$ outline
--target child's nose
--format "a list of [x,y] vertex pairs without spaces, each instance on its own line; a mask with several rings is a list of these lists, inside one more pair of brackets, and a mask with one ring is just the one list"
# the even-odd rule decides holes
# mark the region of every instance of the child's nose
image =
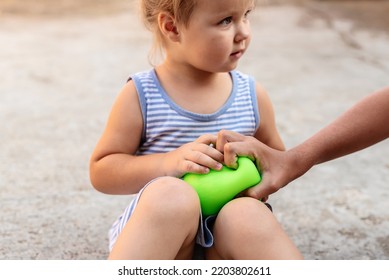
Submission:
[[241,22],[241,23],[237,25],[237,31],[235,37],[235,41],[238,42],[245,40],[250,37],[251,32],[249,23],[247,22]]

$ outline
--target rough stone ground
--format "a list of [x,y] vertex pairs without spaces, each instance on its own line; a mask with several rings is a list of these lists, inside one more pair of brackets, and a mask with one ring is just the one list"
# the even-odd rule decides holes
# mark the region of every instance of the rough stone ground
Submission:
[[[140,24],[132,1],[116,0],[107,1],[43,0],[30,1],[2,0],[0,4],[0,168],[0,259],[105,259],[107,255],[107,229],[131,198],[105,195],[97,192],[91,187],[88,177],[88,159],[101,132],[115,96],[129,74],[150,67],[146,60],[151,36]],[[273,101],[280,131],[288,148],[298,144],[367,94],[389,84],[389,1],[302,1],[261,1],[252,18],[253,40],[249,51],[241,61],[239,69],[256,77],[268,91]],[[319,166],[271,197],[271,202],[280,221],[307,259],[389,259],[389,178],[389,149],[388,140],[363,151]]]

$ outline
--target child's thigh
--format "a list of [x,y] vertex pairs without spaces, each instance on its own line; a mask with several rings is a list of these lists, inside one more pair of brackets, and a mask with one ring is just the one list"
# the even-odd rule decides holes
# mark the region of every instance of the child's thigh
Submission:
[[143,190],[131,215],[122,230],[118,234],[117,241],[113,240],[112,258],[137,258],[144,259],[153,258],[170,259],[174,258],[183,259],[191,258],[198,227],[200,214],[200,203],[196,192],[186,183],[176,178],[170,177],[161,177],[149,183]]
[[254,199],[248,197],[235,199],[224,206],[217,216],[213,229],[213,233],[215,242],[213,247],[207,253],[207,258],[236,259],[302,259],[301,254],[280,225],[273,214],[264,203]]
[[272,232],[282,230],[278,222],[273,214],[265,204],[253,198],[244,197],[235,199],[224,206],[217,216],[213,229],[213,231],[215,242],[224,243],[230,243],[246,241],[259,238],[264,240],[272,235]]
[[263,244],[272,239],[275,231],[281,230],[280,226],[272,213],[265,204],[252,198],[245,197],[235,199],[225,205],[218,214],[213,227],[213,233],[215,242],[213,247],[207,250],[207,258],[214,259],[245,259],[247,258],[258,259],[262,257],[251,251],[258,251],[257,244]]

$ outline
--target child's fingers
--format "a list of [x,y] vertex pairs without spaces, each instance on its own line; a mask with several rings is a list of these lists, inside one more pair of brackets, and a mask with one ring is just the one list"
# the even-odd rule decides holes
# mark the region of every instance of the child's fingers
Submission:
[[211,144],[215,146],[217,141],[217,136],[212,134],[205,134],[199,137],[194,141],[197,143],[201,143],[207,145],[211,145]]
[[[221,163],[225,160],[224,159],[223,153],[215,149],[217,139],[217,135],[207,134],[201,136],[193,142],[197,144],[197,145],[193,147],[193,150],[197,150],[207,155],[213,159],[217,162]],[[214,169],[216,163],[213,160],[210,167],[208,164],[207,166]],[[197,162],[200,163],[201,165],[201,162]]]
[[[202,145],[199,149],[200,150],[194,150],[188,154],[187,154],[185,159],[192,162],[197,165],[210,168],[210,169],[219,170],[222,168],[223,155],[218,151],[215,149],[211,147],[206,145]],[[190,168],[193,168],[192,164]],[[187,170],[190,171],[192,170]]]
[[202,165],[200,165],[190,160],[186,160],[184,163],[184,174],[189,173],[203,174],[207,174],[210,170],[209,168]]

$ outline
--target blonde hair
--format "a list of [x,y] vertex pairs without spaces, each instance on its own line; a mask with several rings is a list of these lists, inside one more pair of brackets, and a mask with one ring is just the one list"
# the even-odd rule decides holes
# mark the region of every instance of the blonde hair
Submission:
[[162,12],[166,12],[173,16],[176,24],[183,24],[184,26],[188,26],[191,16],[197,0],[140,0],[141,17],[147,29],[148,29],[153,33],[154,37],[154,41],[151,50],[149,54],[149,59],[152,65],[156,59],[157,53],[163,55],[163,39],[162,34],[159,29],[158,22],[158,15]]

